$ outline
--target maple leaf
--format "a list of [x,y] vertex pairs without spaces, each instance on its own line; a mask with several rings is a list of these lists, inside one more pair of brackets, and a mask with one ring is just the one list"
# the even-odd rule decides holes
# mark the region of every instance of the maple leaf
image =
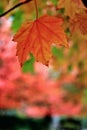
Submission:
[[59,0],[58,4],[58,8],[64,8],[65,10],[65,15],[70,16],[68,17],[73,17],[76,13],[80,11],[81,7],[83,9],[85,9],[84,5],[83,5],[81,0]]
[[82,8],[85,9],[85,7],[82,1],[83,0],[73,0],[73,2],[75,2],[78,6],[78,8]]
[[73,17],[70,21],[70,23],[71,27],[70,25],[71,31],[72,32],[74,32],[80,30],[81,33],[85,35],[87,35],[87,13],[83,12],[81,13],[77,13],[74,18]]
[[65,10],[65,15],[69,16],[70,17],[74,16],[74,14],[75,14],[77,10],[77,6],[76,5],[73,1],[69,0],[60,0],[58,4],[58,8],[64,8]]
[[45,15],[47,16],[43,16],[39,18],[32,22],[29,22],[23,25],[20,29],[16,34],[13,39],[16,42],[18,42],[17,47],[17,55],[19,59],[20,64],[22,65],[25,61],[27,58],[28,53],[32,53],[34,56],[37,62],[38,61],[39,61],[46,65],[48,65],[50,59],[52,55],[51,51],[51,47],[53,43],[54,44],[57,46],[62,45],[66,47],[68,47],[68,45],[65,33],[64,32],[64,31],[61,26],[63,22],[64,21],[60,18],[54,17],[55,16],[51,16]]

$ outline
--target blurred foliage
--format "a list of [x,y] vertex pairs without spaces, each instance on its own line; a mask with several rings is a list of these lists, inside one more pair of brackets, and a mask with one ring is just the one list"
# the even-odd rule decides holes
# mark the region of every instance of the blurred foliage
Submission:
[[20,27],[23,21],[23,12],[20,10],[19,10],[13,14],[12,17],[12,22],[13,20],[12,25],[12,29],[14,33],[16,33]]
[[[63,23],[63,28],[66,34],[69,45],[69,49],[63,48],[61,47],[57,48],[57,47],[53,45],[52,50],[53,55],[49,66],[50,66],[48,70],[46,75],[47,79],[44,78],[42,71],[36,72],[35,67],[35,60],[33,56],[30,56],[30,59],[27,60],[23,66],[22,71],[26,73],[32,73],[35,77],[32,78],[32,74],[30,78],[25,77],[27,78],[22,77],[24,73],[20,74],[21,70],[15,54],[16,47],[13,47],[17,44],[12,42],[11,42],[9,46],[10,37],[11,38],[14,32],[15,34],[17,31],[24,22],[29,21],[35,19],[35,7],[34,2],[33,0],[27,4],[21,6],[21,7],[17,8],[9,13],[4,17],[0,19],[0,86],[1,84],[0,89],[1,90],[0,95],[1,93],[3,98],[5,95],[3,97],[2,90],[8,99],[8,100],[4,98],[2,99],[5,100],[8,104],[4,104],[6,108],[7,106],[12,107],[11,102],[15,99],[17,104],[12,104],[15,108],[18,104],[18,94],[20,95],[19,99],[26,104],[28,97],[26,99],[26,95],[29,96],[30,100],[34,95],[34,100],[36,100],[34,103],[38,102],[39,99],[43,105],[43,101],[42,98],[47,99],[47,95],[43,96],[41,95],[45,95],[43,93],[47,94],[51,96],[56,94],[56,90],[58,93],[58,97],[56,98],[56,102],[53,97],[49,98],[51,104],[53,99],[53,107],[60,103],[61,109],[66,113],[62,113],[66,115],[67,115],[68,111],[66,110],[72,110],[71,114],[74,116],[75,114],[79,116],[83,116],[83,117],[87,116],[87,61],[87,8],[82,4],[84,3],[80,0],[46,0],[40,1],[42,0],[37,0],[39,16],[49,14],[53,16],[59,17],[63,18],[64,22]],[[1,14],[7,10],[20,2],[24,1],[22,0],[4,0],[0,2],[0,14]],[[52,91],[49,87],[49,94],[45,91],[46,90],[48,90],[47,87],[52,85],[48,81],[49,78],[51,82],[52,81],[57,82],[57,88],[59,89],[52,89]],[[10,88],[15,85],[14,84],[18,87],[16,88],[17,94],[13,95],[10,96],[14,96],[10,102],[10,105],[9,102],[9,94],[13,93],[12,92],[11,89],[15,87]],[[27,94],[26,90],[28,91],[27,85],[34,86],[34,88],[31,95]],[[38,91],[34,91],[39,87],[40,92],[39,93],[40,97],[38,97]],[[42,93],[41,89],[43,89],[45,85],[46,88]],[[36,73],[40,73],[40,75],[36,77]],[[62,90],[64,93],[60,94]],[[9,92],[8,96],[6,92]],[[11,47],[10,45],[14,45],[14,46]],[[1,89],[5,87],[7,88],[3,89]],[[24,92],[26,92],[25,95],[24,94],[23,96]],[[35,95],[37,95],[37,99],[36,97]],[[62,97],[62,101],[60,100]],[[78,110],[77,108],[76,106],[78,106]],[[13,94],[15,91],[14,89]],[[61,111],[60,114],[62,115]],[[44,68],[43,71],[45,71]],[[38,83],[39,85],[36,84]],[[23,97],[20,96],[22,95]],[[27,106],[29,105],[28,103]],[[72,109],[75,108],[77,109]],[[55,113],[58,114],[60,113]]]
[[33,74],[35,73],[34,66],[35,59],[31,53],[29,60],[26,61],[23,65],[22,69],[24,73],[29,73],[29,72]]

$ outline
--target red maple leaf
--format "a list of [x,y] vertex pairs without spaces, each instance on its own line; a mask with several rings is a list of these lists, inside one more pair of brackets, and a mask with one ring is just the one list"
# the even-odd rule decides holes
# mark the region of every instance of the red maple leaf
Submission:
[[23,25],[20,29],[15,35],[13,39],[15,41],[18,43],[17,46],[17,53],[19,60],[20,64],[22,65],[25,61],[27,59],[28,53],[32,53],[36,59],[36,60],[41,62],[46,65],[48,65],[50,59],[52,55],[51,51],[51,47],[53,43],[54,44],[57,46],[62,45],[66,47],[68,47],[68,45],[67,41],[66,36],[62,27],[61,26],[62,22],[63,24],[63,20],[60,18],[59,18],[52,16],[43,16],[39,18],[32,22],[29,22]]

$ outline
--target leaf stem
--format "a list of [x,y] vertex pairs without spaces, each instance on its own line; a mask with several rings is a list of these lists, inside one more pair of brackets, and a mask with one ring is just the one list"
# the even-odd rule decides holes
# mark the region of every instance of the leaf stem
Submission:
[[0,14],[0,17],[2,17],[9,13],[10,12],[18,7],[31,1],[32,0],[26,0],[26,1],[18,3],[17,5],[13,6],[13,7],[2,14]]
[[38,1],[34,0],[36,12],[36,19],[38,19],[38,11],[37,2]]

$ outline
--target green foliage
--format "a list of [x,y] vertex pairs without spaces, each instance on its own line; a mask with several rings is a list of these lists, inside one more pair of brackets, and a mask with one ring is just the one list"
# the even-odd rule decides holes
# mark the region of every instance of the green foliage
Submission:
[[0,4],[0,14],[2,14],[4,10],[2,6]]
[[57,57],[59,59],[57,60],[62,60],[64,58],[63,49],[64,48],[57,48],[54,46],[53,45],[52,50],[53,55]]
[[73,55],[75,53],[79,52],[79,46],[77,42],[75,42],[69,51],[69,57],[70,59]]
[[75,94],[79,93],[79,89],[77,88],[76,87],[74,84],[65,84],[64,83],[63,88],[70,93]]
[[25,62],[22,68],[22,71],[25,73],[29,73],[27,72],[34,73],[34,65],[35,59],[31,53],[30,55],[30,59]]
[[84,61],[82,60],[78,62],[78,65],[79,69],[83,69],[84,65]]
[[70,64],[68,66],[68,72],[71,72],[73,70],[73,66],[74,65]]
[[84,92],[83,96],[84,95],[82,99],[84,105],[87,106],[87,87],[85,90],[84,88],[83,94]]
[[87,129],[87,118],[82,118],[82,126],[84,129],[85,130]]
[[57,5],[58,0],[51,0],[56,7]]
[[20,27],[23,22],[23,12],[20,10],[16,11],[13,15],[13,18],[12,29],[15,34],[17,31]]

